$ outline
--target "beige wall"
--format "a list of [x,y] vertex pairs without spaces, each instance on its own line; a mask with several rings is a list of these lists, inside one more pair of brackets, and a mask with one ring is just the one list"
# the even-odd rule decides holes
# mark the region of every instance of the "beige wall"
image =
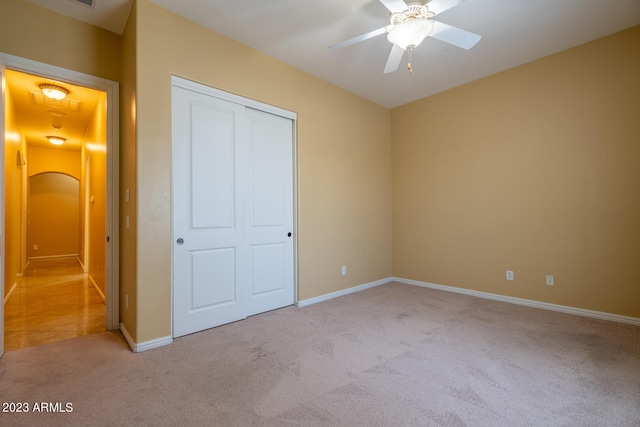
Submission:
[[79,247],[79,180],[67,174],[56,172],[45,172],[29,177],[27,205],[27,257],[30,258],[78,255]]
[[[640,26],[392,110],[393,190],[393,275],[398,277],[624,315],[640,317],[640,105]],[[555,275],[555,287],[545,286],[545,275]],[[514,282],[505,281],[506,269],[515,270]]]
[[[174,74],[298,113],[297,132],[298,191],[299,299],[305,299],[387,277],[391,275],[391,182],[389,132],[389,111],[383,108],[179,17],[144,0],[137,2],[137,75],[136,90],[137,132],[136,150],[137,208],[137,308],[136,325],[125,324],[128,330],[135,329],[139,342],[171,334],[171,95],[170,78]],[[349,274],[341,277],[340,266],[347,265]]]
[[120,80],[120,36],[116,34],[65,16],[35,5],[24,0],[2,0],[0,16],[0,52],[14,55],[116,81]]
[[[136,187],[136,76],[136,60],[137,9],[133,7],[127,22],[122,40],[123,60],[121,91],[120,125],[121,130],[120,166],[120,246],[120,320],[125,325],[133,340],[137,342],[137,292],[136,287],[137,267],[137,245],[136,236],[137,232]],[[130,226],[126,228],[126,219],[129,215]],[[126,190],[129,190],[130,198],[126,199]]]
[[[88,246],[89,261],[86,267],[91,278],[105,296],[106,289],[106,278],[105,274],[106,254],[106,189],[106,94],[102,93],[90,124],[85,135],[85,143],[82,156],[81,164],[86,173],[88,185],[88,229],[89,233]],[[84,185],[82,185],[81,197],[82,201],[81,218],[84,218]],[[88,163],[88,174],[85,167]],[[84,229],[80,233],[84,236]]]
[[63,173],[71,176],[78,180],[81,180],[81,170],[80,151],[66,150],[63,148],[49,148],[37,146],[30,146],[28,150],[28,160],[27,164],[28,176],[32,176],[40,173],[53,171]]
[[22,229],[23,225],[22,216],[22,199],[21,194],[24,183],[22,178],[26,148],[26,141],[19,126],[13,105],[11,93],[7,89],[5,104],[5,143],[4,150],[5,172],[4,181],[5,185],[4,194],[5,223],[4,246],[5,261],[4,268],[4,297],[8,294],[16,281],[16,275],[21,274],[25,263],[22,252]]
[[[27,201],[27,258],[78,254],[80,249],[80,205],[81,155],[79,151],[31,146],[27,150],[26,166],[29,179]],[[69,176],[68,180],[57,175]],[[38,250],[34,249],[33,245],[38,245]],[[52,210],[51,206],[55,206],[56,210]]]

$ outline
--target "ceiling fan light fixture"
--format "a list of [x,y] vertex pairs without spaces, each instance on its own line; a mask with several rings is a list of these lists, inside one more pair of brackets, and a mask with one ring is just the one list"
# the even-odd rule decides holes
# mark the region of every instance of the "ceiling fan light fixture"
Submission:
[[433,22],[427,19],[409,19],[399,24],[392,28],[387,37],[390,42],[406,50],[412,49],[418,46],[432,31],[434,26]]
[[46,137],[52,145],[62,145],[66,140],[66,139],[61,137],[55,136],[48,136]]
[[59,101],[65,98],[69,93],[69,91],[63,87],[57,85],[51,84],[40,84],[39,87],[45,96],[49,98],[54,100]]

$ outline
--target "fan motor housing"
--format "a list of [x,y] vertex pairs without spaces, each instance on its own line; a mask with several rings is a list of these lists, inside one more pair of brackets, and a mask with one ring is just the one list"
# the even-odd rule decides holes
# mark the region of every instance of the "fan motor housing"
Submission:
[[412,3],[407,5],[408,9],[404,11],[392,13],[390,17],[390,21],[391,25],[397,25],[402,23],[408,20],[415,19],[427,19],[435,15],[428,9],[428,3]]

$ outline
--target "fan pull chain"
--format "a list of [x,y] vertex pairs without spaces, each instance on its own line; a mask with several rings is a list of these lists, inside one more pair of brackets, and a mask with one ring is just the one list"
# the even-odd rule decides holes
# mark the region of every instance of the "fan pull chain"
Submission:
[[412,75],[412,65],[411,67],[412,59],[412,50],[414,50],[410,48],[409,50],[408,48],[408,63],[407,68]]

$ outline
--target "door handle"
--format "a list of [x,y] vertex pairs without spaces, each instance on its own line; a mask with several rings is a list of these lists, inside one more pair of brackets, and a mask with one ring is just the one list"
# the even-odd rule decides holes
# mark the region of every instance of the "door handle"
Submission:
[[184,242],[183,238],[178,238],[176,242],[178,245],[182,245]]

